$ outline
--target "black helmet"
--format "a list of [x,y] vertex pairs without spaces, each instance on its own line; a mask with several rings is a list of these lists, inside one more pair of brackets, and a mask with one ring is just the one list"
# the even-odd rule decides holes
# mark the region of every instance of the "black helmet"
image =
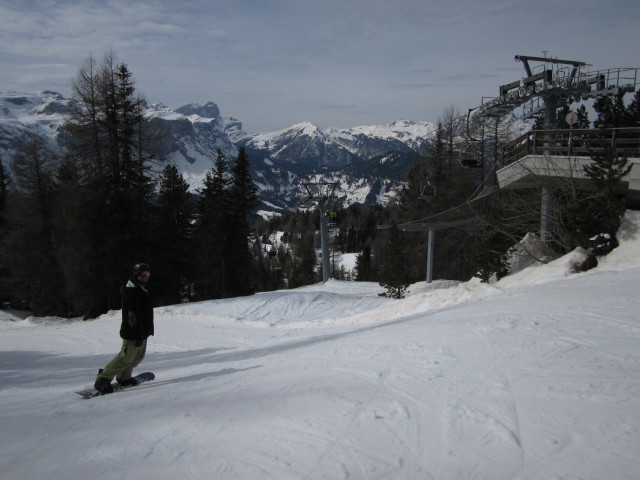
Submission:
[[148,264],[142,263],[138,263],[133,266],[133,275],[138,276],[140,273],[145,272],[150,272],[150,267]]

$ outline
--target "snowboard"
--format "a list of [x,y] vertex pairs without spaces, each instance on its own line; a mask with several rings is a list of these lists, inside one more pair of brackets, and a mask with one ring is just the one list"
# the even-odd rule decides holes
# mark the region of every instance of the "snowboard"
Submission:
[[[74,392],[84,397],[82,398],[89,399],[97,396],[108,395],[105,393],[101,393],[92,386],[92,387],[80,391]],[[150,381],[155,379],[155,374],[151,372],[145,372],[132,377],[138,380],[139,384]],[[112,384],[113,389],[112,393],[116,393],[131,388],[135,388],[135,386],[130,386],[126,387],[121,385],[114,381]]]

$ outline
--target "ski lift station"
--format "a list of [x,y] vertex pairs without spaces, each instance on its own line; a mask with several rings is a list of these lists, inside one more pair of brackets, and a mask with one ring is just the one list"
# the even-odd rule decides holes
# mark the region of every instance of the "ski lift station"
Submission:
[[[518,55],[514,58],[524,64],[526,78],[499,87],[500,95],[480,105],[478,114],[484,117],[499,117],[520,108],[526,118],[543,112],[544,129],[530,132],[514,140],[502,148],[496,171],[498,187],[508,189],[537,187],[540,177],[551,179],[572,178],[587,185],[588,179],[584,173],[583,167],[591,162],[591,154],[609,147],[620,157],[626,157],[632,166],[631,170],[624,180],[630,196],[640,196],[640,125],[628,128],[611,128],[607,125],[592,129],[572,129],[577,119],[575,113],[570,112],[565,119],[571,129],[556,129],[556,111],[563,105],[584,100],[606,96],[620,96],[638,90],[638,68],[618,68],[591,72],[585,62]],[[549,191],[542,185],[540,236],[545,241],[549,230]]]
[[[588,180],[582,168],[591,162],[591,155],[596,151],[611,147],[618,156],[627,158],[632,167],[628,175],[623,180],[629,196],[640,199],[640,125],[629,128],[611,128],[610,124],[591,129],[573,129],[577,116],[571,111],[565,120],[571,129],[556,129],[557,111],[561,106],[605,96],[618,96],[637,91],[639,68],[620,68],[592,71],[587,63],[577,61],[519,55],[514,58],[523,64],[525,76],[519,80],[499,86],[499,96],[483,100],[481,106],[469,110],[467,117],[467,134],[470,114],[485,118],[498,118],[512,113],[525,118],[543,115],[545,129],[532,131],[506,144],[496,159],[494,170],[498,187],[506,189],[540,189],[541,214],[540,223],[540,238],[547,241],[550,228],[550,193],[540,180],[543,176],[546,180],[570,178],[587,187]],[[464,219],[453,222],[411,223],[397,226],[404,231],[429,231],[428,242],[427,282],[432,282],[433,247],[436,230],[472,224],[474,219]],[[482,142],[468,135],[472,145],[460,157],[459,162],[466,167],[484,168],[484,160],[477,153]]]

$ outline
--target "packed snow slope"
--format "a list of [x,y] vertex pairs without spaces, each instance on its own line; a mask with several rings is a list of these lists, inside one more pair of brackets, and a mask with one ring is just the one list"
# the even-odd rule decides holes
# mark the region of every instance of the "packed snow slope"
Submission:
[[443,282],[414,285],[408,298],[398,301],[377,296],[381,289],[377,284],[336,282],[242,298],[157,308],[156,336],[150,340],[147,358],[137,371],[155,371],[157,380],[117,394],[85,400],[73,392],[92,383],[96,372],[119,350],[119,311],[89,322],[30,318],[23,321],[4,313],[0,325],[0,470],[3,480],[74,479],[308,479],[463,479],[486,480],[639,479],[640,471],[640,213],[628,212],[620,233],[621,245],[589,273],[569,273],[579,251],[544,266],[532,267],[492,285],[472,281],[456,285]]

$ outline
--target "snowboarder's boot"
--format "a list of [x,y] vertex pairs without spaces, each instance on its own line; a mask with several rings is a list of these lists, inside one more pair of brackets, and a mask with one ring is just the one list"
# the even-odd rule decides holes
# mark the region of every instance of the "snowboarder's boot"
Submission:
[[139,382],[136,378],[132,377],[131,377],[127,379],[118,379],[116,378],[117,383],[122,386],[125,387],[130,387],[135,386],[139,384]]
[[[102,394],[108,394],[113,392],[113,387],[110,380],[109,380],[105,378],[98,378],[95,383],[94,386],[95,389]],[[102,371],[102,369],[99,369],[99,375]]]

